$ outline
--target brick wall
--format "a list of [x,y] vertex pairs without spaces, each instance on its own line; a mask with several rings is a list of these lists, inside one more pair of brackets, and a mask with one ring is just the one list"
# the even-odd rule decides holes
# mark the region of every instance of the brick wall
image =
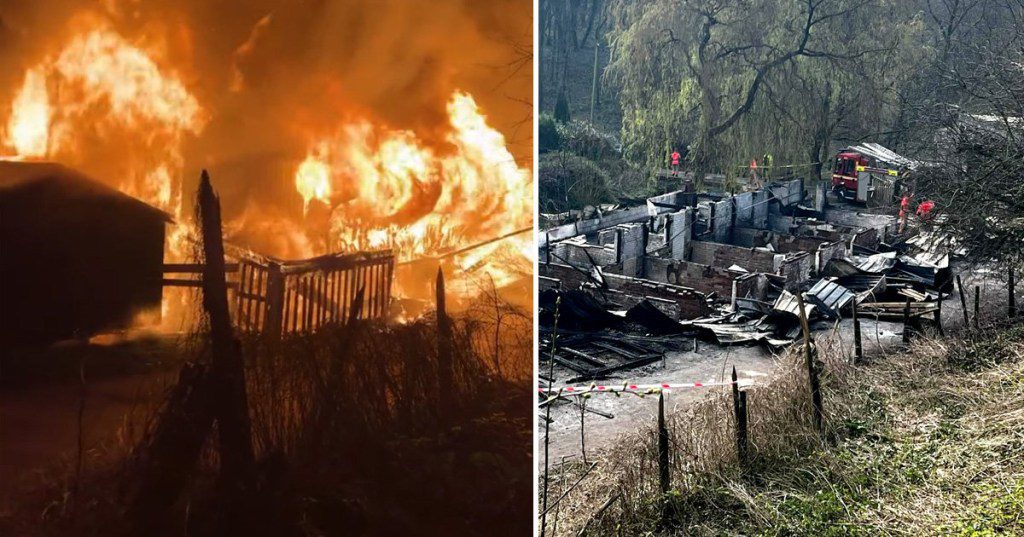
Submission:
[[675,302],[678,307],[678,320],[697,318],[706,315],[709,311],[704,294],[698,292],[691,288],[659,282],[647,279],[633,278],[611,274],[606,274],[605,279],[610,289],[638,297],[652,297]]
[[692,254],[689,261],[696,263],[718,267],[725,268],[735,265],[742,267],[749,272],[757,272],[776,273],[776,264],[775,259],[777,255],[770,252],[735,246],[705,241],[692,241],[691,248]]
[[[557,280],[561,289],[566,290],[572,290],[577,289],[581,286],[583,282],[589,280],[586,276],[578,271],[567,265],[554,263],[540,263],[538,266],[538,272],[539,276],[553,280]],[[551,280],[545,283],[550,286],[556,285]]]
[[768,193],[765,189],[752,192],[749,192],[735,196],[736,204],[736,225],[742,227],[761,229],[765,229],[768,224]]
[[618,262],[617,246],[603,246],[585,243],[581,241],[567,241],[556,243],[552,249],[551,262],[569,264],[580,267],[601,266],[608,266]]
[[646,267],[648,279],[665,282],[671,284],[692,288],[703,293],[709,294],[715,292],[721,297],[726,298],[732,296],[733,282],[737,275],[722,268],[678,260],[655,258],[648,258]]
[[634,277],[643,277],[643,260],[646,254],[647,238],[647,229],[645,224],[627,224],[620,227],[619,259],[622,264],[622,275]]
[[814,255],[804,252],[789,254],[782,261],[778,274],[782,275],[786,281],[786,289],[792,291],[798,290],[801,284],[810,279],[810,275],[814,265]]

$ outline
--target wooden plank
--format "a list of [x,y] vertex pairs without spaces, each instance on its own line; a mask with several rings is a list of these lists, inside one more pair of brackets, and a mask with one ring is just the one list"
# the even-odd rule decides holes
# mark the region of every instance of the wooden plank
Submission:
[[[592,370],[577,363],[561,357],[556,354],[552,356],[550,353],[545,353],[549,359],[553,359],[555,363],[580,374],[589,374]],[[562,349],[559,349],[560,352]]]
[[317,295],[317,300],[320,307],[319,325],[322,326],[328,322],[329,304],[329,282],[327,272],[321,272],[318,276],[321,283],[320,287],[320,291]]
[[608,364],[597,359],[581,351],[563,346],[557,350],[560,352],[564,352],[572,355],[587,363],[599,368],[606,367]]
[[297,299],[297,287],[298,283],[297,279],[292,278],[288,286],[288,290],[287,307],[286,311],[288,315],[288,322],[287,333],[293,333],[297,327],[297,312],[298,308]]
[[627,351],[609,343],[600,341],[594,341],[590,344],[596,347],[604,349],[624,357],[628,359],[635,359],[639,357],[637,354]]
[[236,295],[235,306],[235,310],[237,318],[236,321],[240,327],[244,327],[241,313],[243,310],[244,300],[243,296],[245,293],[244,285],[241,285],[244,281],[247,266],[243,263],[240,267],[238,281],[239,285],[239,289]]
[[587,373],[567,381],[569,383],[580,382],[605,378],[610,374],[615,372],[643,366],[661,360],[663,355],[659,354],[651,354],[620,364],[609,366],[596,370]]
[[277,265],[271,264],[266,271],[267,275],[265,309],[265,313],[262,325],[264,331],[264,335],[271,344],[279,342],[284,326],[285,288],[285,280]]
[[309,297],[312,291],[313,285],[312,276],[308,274],[304,277],[305,284],[303,288],[303,306],[304,317],[303,331],[307,331],[311,330],[313,322],[313,304]]

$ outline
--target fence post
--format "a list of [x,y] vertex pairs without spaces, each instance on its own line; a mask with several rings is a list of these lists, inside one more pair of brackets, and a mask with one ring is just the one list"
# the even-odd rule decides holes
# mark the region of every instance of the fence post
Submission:
[[979,318],[980,308],[980,286],[976,285],[975,287],[974,304],[974,321],[975,329],[980,329],[980,322]]
[[940,290],[937,300],[937,308],[935,312],[935,322],[937,326],[939,335],[943,337],[945,336],[944,328],[942,321],[942,307],[943,301]]
[[227,494],[226,516],[230,527],[238,528],[244,521],[245,513],[241,503],[252,490],[254,475],[254,453],[251,441],[251,426],[248,409],[244,365],[240,344],[234,333],[228,305],[220,204],[207,172],[203,169],[198,196],[198,203],[201,226],[204,259],[203,282],[203,306],[210,318],[210,329],[215,411],[219,434],[220,474],[220,485]]
[[863,359],[863,354],[861,325],[858,313],[858,307],[856,297],[852,303],[853,323],[854,335],[855,357],[854,364],[860,363]]
[[451,390],[454,389],[453,382],[453,364],[451,344],[451,329],[446,312],[444,270],[439,266],[436,281],[436,311],[438,330],[437,338],[439,399],[441,414],[446,420],[451,410]]
[[732,388],[734,412],[736,423],[736,436],[738,461],[740,465],[741,469],[745,469],[747,461],[747,423],[746,392],[739,390],[737,373],[734,365],[732,372]]
[[1008,289],[1008,316],[1012,318],[1016,316],[1015,287],[1015,276],[1014,269],[1012,266],[1009,270]]
[[911,299],[908,297],[906,300],[903,315],[903,335],[902,339],[904,344],[910,343],[910,321]]
[[969,328],[969,321],[968,310],[965,293],[960,275],[958,274],[956,278],[962,310],[964,321],[964,329]]
[[658,419],[658,449],[659,483],[663,501],[662,510],[662,522],[663,526],[667,526],[669,521],[669,500],[667,496],[670,489],[669,448],[669,438],[665,420],[664,403],[664,392],[659,392]]
[[272,345],[280,341],[283,328],[283,319],[285,284],[280,264],[272,261],[267,267],[268,280],[267,285],[267,309],[263,328],[265,341]]
[[799,308],[799,317],[804,339],[806,367],[808,372],[809,386],[811,392],[812,404],[812,415],[815,428],[819,434],[824,434],[823,411],[820,389],[820,381],[812,350],[811,341],[811,337],[802,293],[798,289],[796,294]]

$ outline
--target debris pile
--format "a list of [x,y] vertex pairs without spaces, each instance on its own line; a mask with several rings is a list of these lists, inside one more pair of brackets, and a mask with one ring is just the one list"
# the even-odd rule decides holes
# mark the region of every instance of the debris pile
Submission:
[[[853,314],[854,306],[864,318],[901,320],[917,323],[939,311],[941,298],[952,289],[950,258],[953,249],[946,237],[916,229],[901,230],[896,216],[830,203],[821,185],[808,194],[802,179],[789,179],[739,194],[694,193],[686,188],[647,199],[645,204],[599,212],[594,216],[540,231],[541,359],[555,370],[555,383],[603,379],[630,369],[657,363],[665,353],[697,344],[697,339],[721,345],[758,344],[776,348],[791,344],[800,336],[798,293],[802,295],[806,315],[812,327],[830,325]],[[553,353],[551,336],[558,331]]]

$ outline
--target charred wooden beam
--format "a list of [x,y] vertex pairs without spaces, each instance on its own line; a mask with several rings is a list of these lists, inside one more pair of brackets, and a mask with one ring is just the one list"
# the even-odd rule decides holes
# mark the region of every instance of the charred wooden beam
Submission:
[[[254,455],[251,436],[251,426],[248,409],[244,366],[240,344],[235,336],[229,312],[224,262],[224,250],[219,199],[213,189],[208,173],[204,170],[201,177],[198,200],[205,264],[203,275],[203,306],[210,318],[213,383],[216,387],[213,394],[220,442],[221,485],[230,498],[243,498],[252,492],[254,481]],[[229,521],[241,523],[242,511],[236,506],[227,513]]]
[[579,359],[587,363],[596,367],[605,367],[607,364],[588,354],[578,350],[566,347],[564,345],[557,350],[560,352],[564,352],[570,354]]
[[601,348],[629,359],[635,359],[639,357],[637,354],[623,349],[609,343],[601,341],[595,341],[590,344],[596,347]]
[[568,383],[581,382],[602,379],[615,372],[641,367],[661,360],[664,354],[651,354],[623,363],[604,367],[576,377],[567,381]]

